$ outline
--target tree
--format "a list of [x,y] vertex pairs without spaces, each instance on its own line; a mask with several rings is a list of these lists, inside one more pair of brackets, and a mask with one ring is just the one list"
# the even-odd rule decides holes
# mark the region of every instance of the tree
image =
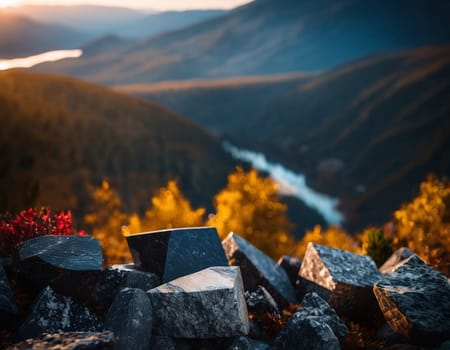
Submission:
[[313,230],[307,231],[305,235],[302,239],[298,244],[296,250],[296,256],[302,258],[305,254],[308,243],[310,242],[334,248],[339,249],[347,250],[356,253],[360,253],[361,251],[360,247],[356,240],[352,237],[344,230],[337,226],[332,226],[324,230],[320,225],[316,225]]
[[116,191],[112,189],[108,181],[104,180],[100,186],[91,190],[91,194],[93,201],[91,213],[85,216],[85,223],[91,227],[93,236],[100,241],[103,249],[104,259],[104,264],[106,265],[127,263],[131,261],[131,256],[124,236],[122,233],[122,226],[128,223],[128,217],[122,210],[122,202]]
[[396,235],[393,242],[398,246],[406,245],[431,264],[446,273],[449,274],[450,252],[450,185],[449,181],[445,179],[439,179],[431,174],[420,186],[420,193],[410,202],[402,205],[401,208],[394,213],[394,217],[396,226]]
[[386,236],[383,230],[377,227],[367,227],[363,232],[360,237],[362,242],[363,253],[370,256],[375,262],[379,268],[392,254],[394,250],[393,247],[393,241],[391,237]]
[[204,208],[192,209],[191,205],[180,190],[175,181],[169,181],[166,187],[161,188],[158,193],[151,200],[151,208],[145,212],[145,218],[141,219],[137,214],[131,215],[128,225],[125,230],[125,234],[154,230],[176,228],[203,226],[205,210]]
[[228,186],[215,196],[215,204],[216,214],[210,216],[207,225],[216,227],[221,237],[226,237],[231,231],[249,241],[270,256],[277,259],[284,254],[292,253],[292,249],[295,245],[295,240],[290,233],[293,225],[286,216],[287,206],[281,202],[277,193],[277,185],[271,178],[262,178],[255,169],[246,172],[239,166],[236,171],[228,176]]

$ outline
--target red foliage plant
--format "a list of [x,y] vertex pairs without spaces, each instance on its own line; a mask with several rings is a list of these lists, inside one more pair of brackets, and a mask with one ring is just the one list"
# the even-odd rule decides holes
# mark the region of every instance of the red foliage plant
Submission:
[[[26,240],[33,238],[46,235],[71,235],[75,233],[73,224],[71,211],[52,214],[51,210],[47,208],[39,209],[30,208],[30,209],[21,211],[17,216],[9,213],[0,215],[0,256],[17,256],[19,247]],[[82,230],[78,235],[85,235]]]

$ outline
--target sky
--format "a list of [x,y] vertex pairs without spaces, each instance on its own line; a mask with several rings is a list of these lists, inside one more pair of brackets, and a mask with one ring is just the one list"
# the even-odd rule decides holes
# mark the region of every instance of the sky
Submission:
[[87,4],[111,6],[118,6],[142,9],[165,10],[178,10],[198,8],[217,8],[228,9],[250,2],[250,0],[83,0],[5,0],[0,0],[0,7],[15,6],[34,4],[45,5],[66,5]]

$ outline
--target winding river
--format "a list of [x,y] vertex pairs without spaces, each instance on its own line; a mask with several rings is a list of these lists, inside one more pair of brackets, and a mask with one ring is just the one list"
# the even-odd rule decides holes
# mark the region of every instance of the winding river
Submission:
[[61,50],[51,51],[45,52],[40,54],[22,58],[8,59],[0,59],[0,70],[4,70],[16,68],[29,68],[38,64],[55,61],[61,60],[67,58],[78,58],[82,56],[83,52],[79,49],[72,50]]
[[250,163],[256,169],[262,171],[267,172],[273,180],[279,184],[279,193],[282,195],[292,196],[297,198],[302,201],[306,205],[320,214],[329,225],[341,225],[344,220],[344,215],[337,209],[340,200],[318,192],[314,190],[307,185],[305,176],[292,171],[279,164],[270,162],[267,160],[264,154],[245,149],[241,149],[227,142],[223,144],[226,151],[230,153],[234,159]]

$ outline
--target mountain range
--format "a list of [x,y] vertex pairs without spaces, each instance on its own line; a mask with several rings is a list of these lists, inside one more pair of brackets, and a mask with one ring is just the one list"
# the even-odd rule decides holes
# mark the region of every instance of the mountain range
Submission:
[[341,198],[348,226],[360,229],[368,223],[382,224],[401,203],[414,195],[414,190],[429,172],[445,175],[450,173],[450,162],[447,156],[450,150],[450,44],[374,56],[348,64],[322,74],[286,76],[239,79],[200,81],[185,81],[143,85],[132,85],[117,87],[120,91],[137,94],[168,107],[242,147],[262,151],[272,159],[307,175],[308,182],[316,188]]
[[309,72],[327,70],[356,59],[370,55],[447,42],[450,38],[450,2],[438,0],[398,0],[394,1],[362,0],[257,0],[223,15],[180,30],[140,39],[96,55],[74,60],[69,60],[40,65],[37,70],[69,75],[105,84],[145,83],[157,81],[272,74],[302,71]]

